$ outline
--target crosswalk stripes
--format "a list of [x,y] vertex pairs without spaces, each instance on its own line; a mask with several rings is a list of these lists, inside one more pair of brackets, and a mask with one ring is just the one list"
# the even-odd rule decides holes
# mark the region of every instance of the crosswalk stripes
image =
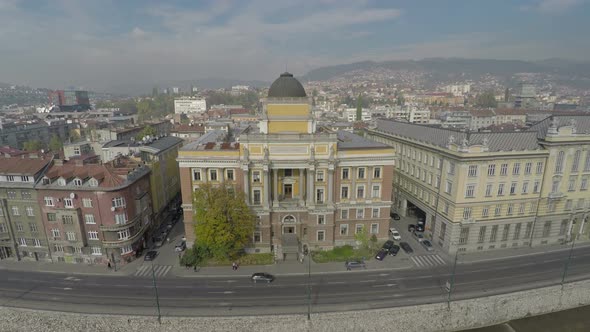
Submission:
[[444,259],[438,255],[436,254],[432,254],[434,255],[426,255],[414,256],[410,257],[414,264],[418,267],[426,267],[431,266],[446,265],[446,263]]
[[[171,270],[172,266],[170,265],[155,265],[153,266],[154,272],[154,274],[156,278],[163,277]],[[150,265],[141,265],[137,270],[134,275],[134,276],[141,277],[152,277],[152,266]]]

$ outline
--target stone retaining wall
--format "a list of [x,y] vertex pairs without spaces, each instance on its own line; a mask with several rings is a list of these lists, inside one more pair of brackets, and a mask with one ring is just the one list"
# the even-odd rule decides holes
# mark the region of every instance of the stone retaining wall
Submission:
[[160,326],[155,317],[103,315],[87,315],[19,309],[0,307],[0,331],[43,331],[50,332],[91,331],[161,332],[198,331],[254,331],[258,332],[271,331],[289,332],[294,331],[401,331],[406,332],[451,331],[500,323],[505,321],[567,309],[590,304],[590,280],[567,284],[562,291],[561,286],[554,286],[470,300],[465,300],[452,302],[450,312],[446,303],[352,312],[313,314],[311,322],[307,321],[304,315],[294,315],[227,317],[164,317]]

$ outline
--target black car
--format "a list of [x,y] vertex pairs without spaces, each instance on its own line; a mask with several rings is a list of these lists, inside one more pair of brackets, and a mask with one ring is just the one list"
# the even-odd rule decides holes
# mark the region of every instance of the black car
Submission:
[[254,273],[251,277],[251,281],[255,283],[258,282],[264,282],[269,283],[273,281],[274,280],[274,276],[268,273],[264,273],[260,272],[262,273]]
[[409,224],[408,226],[408,230],[409,232],[413,232],[416,228],[416,225],[412,224]]
[[406,242],[400,242],[400,246],[402,250],[408,254],[413,253],[413,250],[410,245]]
[[155,259],[158,254],[158,252],[153,250],[147,252],[144,258],[144,261],[151,261]]
[[383,245],[382,248],[382,249],[389,250],[393,245],[394,247],[394,242],[391,240],[386,241]]
[[400,249],[400,246],[396,245],[393,245],[389,250],[389,255],[394,256],[396,256]]
[[418,232],[424,232],[424,225],[422,225],[418,224],[417,226],[416,224],[415,231]]
[[382,249],[376,254],[375,259],[382,261],[387,255],[389,251],[390,250],[384,249]]
[[392,213],[391,216],[392,219],[395,220],[399,220],[401,219],[399,215],[399,214],[396,213]]

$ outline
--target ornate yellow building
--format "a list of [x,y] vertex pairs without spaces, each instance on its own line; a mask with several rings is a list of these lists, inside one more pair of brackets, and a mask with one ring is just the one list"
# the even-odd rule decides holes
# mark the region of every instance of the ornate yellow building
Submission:
[[326,249],[345,244],[355,244],[355,234],[364,227],[382,241],[388,237],[388,229],[394,159],[392,148],[384,144],[371,141],[347,132],[334,132],[318,129],[310,111],[310,102],[302,85],[290,73],[283,73],[271,86],[263,105],[261,120],[258,127],[228,142],[222,133],[211,133],[181,149],[178,159],[181,176],[185,229],[189,244],[195,241],[192,199],[192,191],[205,181],[216,183],[228,182],[246,193],[248,202],[259,218],[249,252],[274,252],[277,259],[296,257],[305,247],[315,250]]

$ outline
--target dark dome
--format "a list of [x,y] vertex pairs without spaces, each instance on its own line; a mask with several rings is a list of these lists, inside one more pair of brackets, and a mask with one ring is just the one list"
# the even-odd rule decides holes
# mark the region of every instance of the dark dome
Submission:
[[277,79],[272,83],[268,92],[268,97],[307,97],[306,93],[301,83],[296,79],[295,79],[291,73],[285,72]]

